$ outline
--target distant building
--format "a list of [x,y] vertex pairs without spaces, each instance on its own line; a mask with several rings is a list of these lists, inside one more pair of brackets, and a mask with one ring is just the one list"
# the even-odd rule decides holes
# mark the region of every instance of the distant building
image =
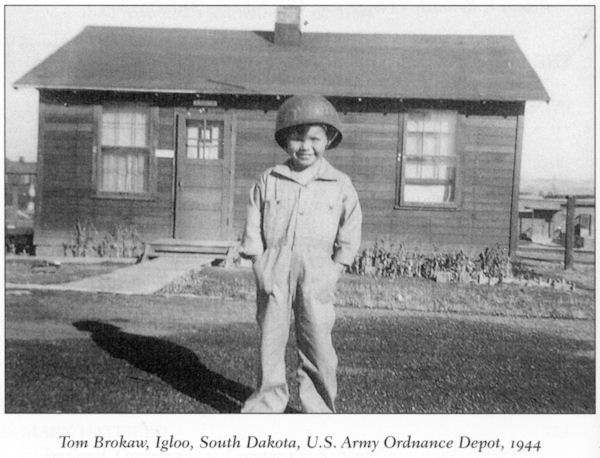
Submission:
[[34,202],[36,190],[36,162],[25,162],[22,157],[17,161],[5,160],[5,206],[10,206],[33,215],[34,209]]
[[[521,238],[541,243],[562,242],[566,226],[566,214],[567,196],[556,196],[549,197],[521,196],[519,200],[519,231]],[[576,196],[575,219],[575,234],[583,239],[583,249],[594,249],[595,235],[595,197],[587,196]]]
[[33,243],[34,216],[35,210],[36,185],[37,179],[36,162],[25,162],[22,158],[18,161],[5,160],[5,248],[9,251],[20,252],[24,250],[31,252]]

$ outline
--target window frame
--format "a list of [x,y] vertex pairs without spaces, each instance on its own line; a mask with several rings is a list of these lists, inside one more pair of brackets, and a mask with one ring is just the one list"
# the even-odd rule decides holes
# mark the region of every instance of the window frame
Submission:
[[[94,191],[92,197],[103,199],[138,200],[155,200],[157,191],[157,162],[156,153],[158,138],[158,107],[139,103],[107,103],[94,106],[94,122],[96,133],[94,137],[92,169]],[[145,191],[141,192],[102,191],[103,152],[107,151],[124,152],[133,151],[137,152],[144,151],[148,158],[146,176]],[[147,147],[102,146],[103,112],[108,108],[124,108],[145,109],[148,116],[147,131]]]
[[[223,162],[225,154],[225,145],[226,119],[210,117],[186,117],[185,126],[186,135],[184,147],[185,161],[192,162],[203,162],[205,161],[214,163]],[[187,142],[189,138],[187,135],[187,129],[191,126],[187,123],[190,121],[195,121],[191,124],[198,124],[199,134],[201,129],[208,127],[208,123],[217,123],[220,128],[220,133],[223,137],[218,141],[217,148],[217,157],[215,158],[200,157],[200,150],[198,147],[200,142],[196,145],[197,149],[198,157],[189,157],[187,150],[189,146]],[[202,122],[204,126],[199,126],[200,122]],[[197,139],[200,140],[200,134]]]
[[[462,161],[462,155],[460,147],[460,116],[458,110],[440,109],[416,109],[400,113],[399,120],[398,148],[396,160],[396,182],[395,209],[401,210],[405,209],[414,210],[455,210],[460,208],[461,196],[461,174],[463,166]],[[454,156],[440,156],[453,158],[455,168],[454,191],[454,200],[451,202],[422,202],[404,201],[404,191],[407,180],[404,173],[407,166],[408,159],[404,152],[406,151],[407,133],[407,126],[409,114],[416,113],[429,113],[431,112],[440,112],[453,113],[456,120],[454,138]],[[420,183],[424,183],[428,181],[427,179],[416,179]],[[430,183],[436,183],[440,180],[432,179]]]

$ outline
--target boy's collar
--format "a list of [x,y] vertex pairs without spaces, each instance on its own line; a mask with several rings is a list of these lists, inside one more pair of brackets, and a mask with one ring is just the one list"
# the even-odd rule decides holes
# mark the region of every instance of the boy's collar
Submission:
[[[314,179],[317,180],[332,181],[336,181],[339,179],[339,175],[333,167],[325,158],[321,157],[317,166],[317,170]],[[291,180],[296,181],[291,169],[291,159],[289,159],[283,164],[278,164],[273,168],[272,172],[285,177]]]

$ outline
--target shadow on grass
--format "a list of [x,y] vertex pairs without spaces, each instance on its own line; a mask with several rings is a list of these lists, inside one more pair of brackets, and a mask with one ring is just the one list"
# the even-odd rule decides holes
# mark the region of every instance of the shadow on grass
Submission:
[[123,332],[119,327],[97,321],[84,320],[72,323],[78,330],[90,332],[92,340],[101,348],[113,357],[125,360],[137,368],[157,376],[180,392],[214,408],[220,412],[230,413],[239,412],[242,404],[252,394],[252,389],[211,370],[200,361],[195,353],[184,347],[162,339]]

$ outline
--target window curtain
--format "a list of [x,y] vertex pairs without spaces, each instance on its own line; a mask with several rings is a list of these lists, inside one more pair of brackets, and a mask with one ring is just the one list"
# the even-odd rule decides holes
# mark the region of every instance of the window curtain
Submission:
[[102,179],[102,190],[108,192],[141,193],[146,191],[145,187],[147,168],[147,155],[144,153],[116,153],[104,152],[102,159],[102,168],[103,172]]

